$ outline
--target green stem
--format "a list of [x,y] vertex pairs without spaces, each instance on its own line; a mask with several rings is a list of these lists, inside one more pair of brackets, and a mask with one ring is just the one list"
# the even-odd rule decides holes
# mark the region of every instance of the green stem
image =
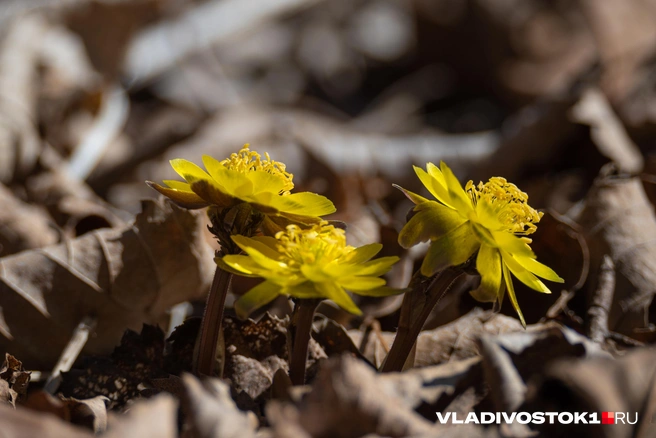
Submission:
[[289,330],[292,348],[290,359],[290,367],[289,376],[293,385],[303,385],[305,382],[305,376],[309,342],[311,337],[311,333],[314,313],[316,308],[321,300],[315,299],[297,299],[295,307],[291,319]]
[[399,324],[396,336],[389,353],[381,368],[382,372],[402,371],[410,353],[425,322],[433,309],[442,296],[448,291],[453,284],[465,272],[459,267],[450,267],[430,278],[423,277],[417,272],[410,283],[411,291],[406,293],[401,306]]
[[201,324],[199,341],[197,353],[194,363],[194,373],[198,376],[204,375],[211,376],[214,374],[216,359],[217,346],[219,338],[225,305],[225,301],[232,274],[221,269],[217,266],[209,293],[207,299],[203,317]]

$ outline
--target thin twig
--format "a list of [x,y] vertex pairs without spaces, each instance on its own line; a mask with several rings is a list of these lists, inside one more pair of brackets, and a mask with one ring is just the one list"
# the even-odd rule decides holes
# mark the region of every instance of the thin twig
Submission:
[[430,279],[424,277],[417,273],[411,283],[411,291],[405,294],[401,308],[398,330],[390,351],[382,367],[381,371],[385,372],[402,371],[407,359],[427,318],[441,297],[450,289],[453,284],[464,272],[460,267],[452,267],[446,269]]
[[[225,301],[232,274],[221,269],[217,266],[209,293],[207,299],[203,317],[201,324],[201,330],[196,358],[193,369],[194,373],[199,376],[201,375],[212,376],[215,368],[217,345],[219,338],[225,305]],[[222,373],[218,373],[220,378]]]
[[290,357],[290,369],[289,376],[293,385],[304,385],[309,342],[311,338],[312,323],[315,310],[321,300],[314,299],[299,299],[296,303],[292,316],[289,328],[290,340],[290,345],[293,346]]
[[71,338],[62,353],[58,361],[49,376],[44,386],[44,391],[53,394],[57,391],[62,380],[61,373],[69,371],[87,342],[90,333],[95,327],[97,321],[95,317],[85,316],[75,329]]
[[598,284],[593,296],[591,304],[588,310],[589,323],[588,326],[588,335],[594,342],[601,343],[608,337],[609,331],[608,322],[610,310],[614,295],[616,280],[615,267],[612,258],[606,254],[603,257],[600,269]]

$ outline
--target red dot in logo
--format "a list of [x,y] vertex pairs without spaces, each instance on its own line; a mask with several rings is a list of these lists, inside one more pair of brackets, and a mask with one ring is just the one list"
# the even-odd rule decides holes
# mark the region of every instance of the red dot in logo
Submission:
[[602,412],[602,424],[614,424],[615,422],[614,416],[614,412]]

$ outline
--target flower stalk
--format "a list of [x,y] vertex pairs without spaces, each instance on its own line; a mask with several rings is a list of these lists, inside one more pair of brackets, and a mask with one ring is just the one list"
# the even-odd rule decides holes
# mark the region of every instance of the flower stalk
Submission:
[[309,342],[311,338],[312,325],[315,310],[321,301],[320,299],[297,299],[295,305],[288,331],[289,335],[290,357],[290,362],[289,376],[293,385],[303,385],[305,381]]
[[[233,275],[217,266],[207,299],[199,334],[198,346],[193,363],[193,372],[197,375],[203,375],[210,376],[214,375],[218,344],[222,328],[222,322],[227,294],[232,276]],[[238,254],[241,250],[235,245],[230,236],[237,233],[250,236],[256,232],[262,221],[262,215],[253,211],[249,204],[244,203],[228,209],[219,209],[212,206],[208,211],[208,215],[212,224],[210,231],[218,240],[222,249],[217,253],[217,257],[222,257],[229,254]],[[219,369],[218,376],[222,377],[223,363]]]
[[405,294],[402,303],[397,333],[389,353],[381,368],[381,372],[395,372],[402,371],[421,331],[428,317],[441,298],[447,293],[458,278],[466,272],[460,266],[447,268],[430,278],[424,277],[419,271],[414,275],[410,285],[410,291]]

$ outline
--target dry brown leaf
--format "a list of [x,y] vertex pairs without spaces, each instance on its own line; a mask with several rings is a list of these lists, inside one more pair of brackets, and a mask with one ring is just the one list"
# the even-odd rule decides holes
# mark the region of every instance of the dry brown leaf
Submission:
[[207,379],[201,382],[189,374],[185,374],[182,379],[186,389],[186,395],[183,407],[186,417],[188,428],[182,435],[183,438],[255,438],[258,425],[258,421],[252,412],[243,412],[238,409],[230,395],[230,387],[218,379]]
[[599,345],[568,328],[553,323],[529,326],[527,330],[504,334],[497,336],[483,336],[480,340],[480,349],[483,360],[483,367],[486,380],[490,388],[491,399],[498,411],[516,410],[524,401],[526,394],[526,382],[532,377],[540,374],[551,361],[561,358],[574,357],[611,357],[608,353],[604,352]]
[[79,426],[85,427],[96,433],[100,433],[105,431],[107,427],[107,415],[106,402],[107,398],[103,396],[98,396],[90,399],[80,400],[73,398],[56,397],[44,391],[37,391],[30,394],[29,399],[22,405],[25,407],[41,413],[47,413],[55,415],[63,420]]
[[[363,362],[347,356],[328,360],[321,368],[313,384],[312,389],[303,401],[298,418],[301,426],[312,437],[359,437],[372,432],[384,436],[396,437],[435,433],[434,425],[408,408],[401,405],[381,388],[375,371]],[[267,410],[267,416],[272,414]]]
[[[234,388],[238,391],[243,391],[255,400],[268,390],[272,383],[275,373],[280,369],[288,373],[287,325],[288,319],[280,319],[267,313],[258,323],[252,320],[242,321],[231,318],[224,318],[224,331],[226,350],[226,355],[224,376],[231,381]],[[318,360],[326,358],[326,354],[316,342],[311,338],[308,353],[308,365],[310,376],[312,372],[311,368]]]
[[617,360],[609,358],[596,358],[588,360],[579,360],[565,359],[552,364],[539,379],[535,380],[530,388],[528,408],[536,411],[605,412],[623,412],[629,414],[630,421],[634,421],[637,412],[639,422],[635,425],[618,423],[614,425],[561,424],[549,429],[538,429],[538,432],[547,433],[551,436],[591,436],[603,438],[648,438],[656,436],[656,424],[654,416],[656,412],[656,351],[652,348],[643,348],[633,350]]
[[2,426],[2,434],[3,438],[22,438],[26,437],[57,438],[65,437],[70,438],[93,438],[95,435],[87,430],[71,425],[52,415],[35,414],[35,412],[24,408],[13,409],[13,408],[0,403],[0,423]]
[[178,414],[178,403],[171,395],[165,394],[160,394],[146,401],[140,401],[134,404],[126,414],[120,416],[110,415],[109,419],[107,432],[99,436],[105,438],[141,438],[146,437],[169,438],[178,438],[177,418]]
[[23,202],[14,196],[8,188],[0,183],[0,203],[3,207],[0,211],[0,256],[4,256],[24,250],[51,245],[58,241],[58,235],[47,214],[38,208]]
[[[448,411],[446,406],[452,406],[452,402],[466,390],[471,387],[477,392],[479,402],[486,391],[483,382],[481,360],[478,356],[463,360],[456,360],[440,365],[413,369],[400,373],[381,374],[379,381],[381,388],[389,395],[405,406],[418,411],[428,418],[432,418],[435,412]],[[475,404],[469,406],[465,413],[474,409]]]
[[18,177],[24,177],[31,171],[37,160],[41,144],[36,128],[37,67],[41,42],[49,26],[42,17],[33,15],[13,21],[0,45],[0,88],[2,92],[0,99],[0,157],[0,182],[7,183]]
[[583,94],[578,103],[574,105],[570,112],[571,117],[574,121],[591,126],[591,137],[600,153],[615,163],[620,171],[628,173],[639,173],[644,166],[644,160],[639,150],[630,138],[621,122],[613,111],[605,95],[599,89],[589,88]]
[[415,361],[415,367],[421,367],[433,365],[475,357],[479,355],[477,340],[484,335],[499,335],[522,330],[521,323],[515,318],[493,313],[479,308],[475,308],[467,314],[447,325],[431,330],[422,331],[418,337]]
[[[648,310],[656,291],[656,219],[653,208],[646,195],[640,179],[608,176],[599,178],[589,194],[579,221],[586,234],[591,252],[591,264],[594,274],[590,277],[596,279],[603,255],[609,254],[616,268],[616,284],[613,304],[609,317],[609,329],[631,336],[635,329],[646,327]],[[591,294],[596,285],[590,285]]]
[[54,364],[78,322],[88,314],[99,318],[95,333],[86,346],[87,353],[105,354],[119,341],[126,328],[139,329],[144,322],[156,323],[173,304],[203,296],[212,271],[212,255],[199,230],[199,214],[180,209],[165,201],[155,201],[143,201],[143,212],[136,217],[134,224],[121,229],[101,229],[66,243],[39,250],[29,251],[0,259],[0,346],[2,350],[14,352],[33,368],[49,368]]
[[8,403],[15,407],[17,401],[27,395],[27,390],[30,379],[30,372],[24,371],[21,361],[9,354],[5,354],[5,359],[3,364],[0,368],[0,402]]

